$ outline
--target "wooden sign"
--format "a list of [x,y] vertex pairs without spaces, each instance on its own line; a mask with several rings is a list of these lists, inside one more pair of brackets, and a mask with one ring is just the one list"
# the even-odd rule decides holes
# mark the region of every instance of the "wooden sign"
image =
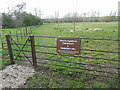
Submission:
[[61,38],[57,38],[57,52],[60,53],[66,54],[79,55],[80,53],[80,39],[75,39]]

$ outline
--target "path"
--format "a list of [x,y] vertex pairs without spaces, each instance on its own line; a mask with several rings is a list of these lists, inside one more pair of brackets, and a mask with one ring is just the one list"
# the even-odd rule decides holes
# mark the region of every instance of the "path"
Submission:
[[2,70],[0,70],[0,89],[5,88],[17,88],[22,85],[24,85],[28,77],[32,77],[34,75],[35,71],[33,67],[31,66],[23,65],[19,64],[16,64],[8,66],[4,69]]

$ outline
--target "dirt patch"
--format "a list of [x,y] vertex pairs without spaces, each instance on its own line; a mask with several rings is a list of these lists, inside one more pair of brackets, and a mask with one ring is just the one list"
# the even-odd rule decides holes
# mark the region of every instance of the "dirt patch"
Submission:
[[34,75],[35,71],[33,67],[31,66],[27,66],[26,64],[26,66],[22,64],[15,64],[13,65],[7,66],[5,69],[0,71],[0,77],[1,75],[0,80],[1,80],[0,85],[0,89],[5,88],[17,88],[25,83],[28,77],[32,77]]

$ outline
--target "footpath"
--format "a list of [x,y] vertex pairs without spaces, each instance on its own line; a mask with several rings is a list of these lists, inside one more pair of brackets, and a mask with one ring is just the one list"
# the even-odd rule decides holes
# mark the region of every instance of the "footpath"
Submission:
[[24,65],[20,64],[12,64],[14,65],[10,65],[5,68],[6,69],[0,70],[0,90],[3,88],[18,88],[20,86],[24,85],[26,82],[27,78],[32,77],[34,75],[35,71],[33,67],[31,66]]

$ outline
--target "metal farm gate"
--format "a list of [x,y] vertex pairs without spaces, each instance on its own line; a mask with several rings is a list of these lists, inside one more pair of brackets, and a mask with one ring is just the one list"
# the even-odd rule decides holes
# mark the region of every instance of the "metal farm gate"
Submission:
[[[6,35],[7,44],[9,53],[10,63],[13,64],[19,62],[17,61],[22,62],[27,61],[31,63],[35,68],[38,67],[45,67],[50,68],[54,70],[70,72],[78,73],[96,76],[104,77],[108,77],[112,78],[117,77],[119,73],[117,72],[120,70],[119,66],[119,62],[118,55],[120,52],[118,52],[118,43],[120,40],[110,39],[105,39],[87,38],[72,38],[80,40],[80,54],[76,55],[67,53],[59,53],[56,51],[57,49],[58,48],[56,43],[57,43],[58,38],[61,39],[65,39],[62,37],[56,37],[42,36],[38,36],[20,35]],[[15,41],[16,37],[24,37],[26,38],[22,41]],[[112,48],[113,43],[115,48],[114,51],[111,51],[113,47]],[[102,47],[104,47],[109,50],[102,49]],[[15,55],[12,53],[17,52]],[[72,39],[67,37],[66,37],[68,39]],[[108,44],[107,45],[107,46],[104,45]],[[24,43],[21,43],[22,42]],[[100,50],[101,49],[103,50]]]

